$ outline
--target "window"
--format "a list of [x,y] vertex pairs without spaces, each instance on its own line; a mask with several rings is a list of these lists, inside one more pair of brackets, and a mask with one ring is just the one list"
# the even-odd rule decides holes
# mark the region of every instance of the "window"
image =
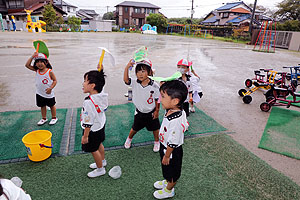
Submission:
[[128,7],[125,7],[124,9],[126,14],[128,11]]
[[133,24],[136,25],[136,19],[133,19]]
[[150,13],[155,13],[155,10],[153,9],[149,9]]
[[67,7],[67,12],[70,12],[70,7]]
[[150,9],[147,9],[147,14],[151,13],[150,12]]
[[128,25],[129,24],[129,20],[125,18],[124,20],[124,24]]
[[146,15],[146,10],[148,9],[144,8],[144,12]]
[[135,8],[134,11],[136,13],[141,13],[141,8]]
[[8,2],[8,7],[11,8],[15,8],[24,7],[23,2],[24,1],[19,0],[15,0],[13,1],[8,1],[7,4]]
[[229,17],[229,13],[223,13],[223,18],[228,18]]

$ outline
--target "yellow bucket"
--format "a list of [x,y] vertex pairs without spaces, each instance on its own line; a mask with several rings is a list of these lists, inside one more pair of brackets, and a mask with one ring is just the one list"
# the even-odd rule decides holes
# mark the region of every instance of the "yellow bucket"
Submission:
[[51,156],[52,152],[52,146],[53,148],[51,141],[52,134],[50,131],[46,130],[37,130],[27,133],[22,139],[22,141],[26,147],[27,153],[30,160],[35,162],[42,161],[46,159]]

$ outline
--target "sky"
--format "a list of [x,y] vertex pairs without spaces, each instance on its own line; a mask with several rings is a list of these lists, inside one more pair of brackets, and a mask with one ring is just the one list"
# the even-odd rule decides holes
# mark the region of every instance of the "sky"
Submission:
[[[192,0],[135,0],[131,0],[133,1],[142,2],[146,2],[151,3],[157,6],[161,7],[160,12],[169,18],[178,17],[190,17],[191,15]],[[120,3],[126,0],[63,0],[69,3],[76,6],[80,9],[92,9],[102,16],[102,15],[108,11],[115,11],[115,6]],[[199,18],[203,17],[211,11],[227,3],[232,2],[236,2],[239,0],[194,0],[194,18]],[[284,0],[257,0],[257,4],[273,10],[276,9],[277,4]],[[243,0],[247,4],[254,3],[254,0]]]

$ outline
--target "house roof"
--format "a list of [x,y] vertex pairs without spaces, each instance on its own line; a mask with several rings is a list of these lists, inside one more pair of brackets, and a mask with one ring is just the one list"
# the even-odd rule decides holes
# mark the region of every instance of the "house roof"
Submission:
[[245,14],[247,15],[242,15],[235,18],[226,22],[227,23],[239,23],[245,20],[250,19],[251,15],[249,14]]
[[204,23],[216,23],[214,22],[218,21],[217,16],[214,16],[210,18],[203,21],[201,22]]
[[121,3],[115,6],[115,7],[119,6],[123,6],[136,7],[151,8],[159,9],[161,8],[157,6],[147,2],[141,2],[129,1],[125,1]]
[[217,15],[217,12],[214,10],[212,11],[205,16],[204,19],[205,20],[210,16],[212,15],[215,16]]
[[232,12],[240,13],[244,13],[247,14],[252,13],[250,11],[243,8],[234,8],[236,9],[231,9]]
[[243,3],[244,2],[235,2],[233,3],[228,3],[225,5],[216,9],[217,11],[224,10],[229,10]]
[[61,5],[66,6],[77,8],[78,8],[78,7],[64,1],[60,0],[53,0],[54,5],[59,6],[60,8]]
[[95,10],[85,9],[80,9],[79,11],[83,12],[91,16],[97,16],[100,15],[96,13]]

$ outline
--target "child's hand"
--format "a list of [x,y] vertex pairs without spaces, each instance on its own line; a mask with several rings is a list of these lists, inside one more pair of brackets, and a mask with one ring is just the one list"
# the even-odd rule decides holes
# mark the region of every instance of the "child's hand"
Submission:
[[171,158],[167,157],[164,155],[162,160],[162,164],[165,165],[169,165],[170,159]]
[[135,63],[135,62],[132,58],[128,63],[126,67],[128,68],[133,66]]
[[153,113],[153,119],[157,119],[159,115],[159,110],[155,110]]
[[[97,70],[99,70],[100,68],[99,62],[97,65]],[[101,64],[101,71],[102,69],[104,72],[103,64]]]
[[38,52],[34,52],[32,56],[32,58],[34,58],[38,56]]
[[88,142],[88,137],[86,137],[82,136],[82,140],[81,143],[83,144],[87,144]]
[[47,88],[46,90],[46,94],[50,94],[52,90],[52,88]]

